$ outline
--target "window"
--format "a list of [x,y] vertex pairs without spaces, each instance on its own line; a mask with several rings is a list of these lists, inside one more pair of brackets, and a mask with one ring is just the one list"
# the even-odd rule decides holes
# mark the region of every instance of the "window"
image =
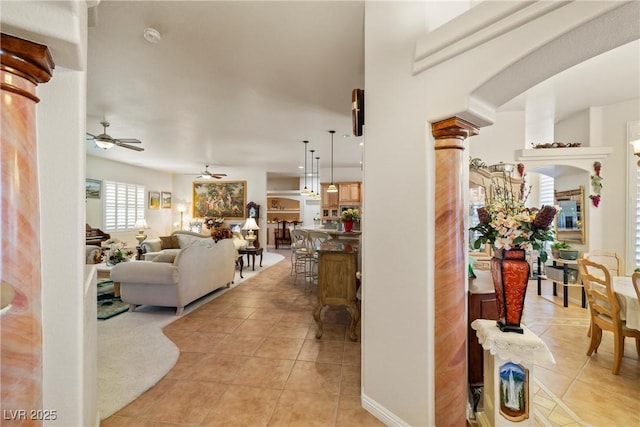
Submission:
[[627,269],[633,271],[635,267],[640,266],[640,167],[636,167],[635,192],[635,253],[635,265],[630,266],[633,268]]
[[105,199],[104,214],[104,227],[105,231],[119,231],[134,230],[135,222],[139,219],[144,219],[145,209],[145,191],[144,186],[108,181],[104,181],[104,195]]
[[539,196],[540,206],[545,205],[554,206],[554,178],[541,174],[539,181]]

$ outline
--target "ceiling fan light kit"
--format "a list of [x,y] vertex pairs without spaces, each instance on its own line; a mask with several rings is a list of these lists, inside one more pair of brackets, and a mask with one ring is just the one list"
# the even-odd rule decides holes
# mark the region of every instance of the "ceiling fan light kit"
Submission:
[[87,140],[91,140],[100,148],[106,150],[112,148],[113,146],[117,146],[130,149],[137,151],[144,151],[143,148],[131,145],[129,144],[138,144],[142,142],[138,139],[130,138],[114,138],[106,133],[106,129],[110,124],[105,120],[100,122],[103,127],[103,133],[96,136],[87,132],[86,137]]

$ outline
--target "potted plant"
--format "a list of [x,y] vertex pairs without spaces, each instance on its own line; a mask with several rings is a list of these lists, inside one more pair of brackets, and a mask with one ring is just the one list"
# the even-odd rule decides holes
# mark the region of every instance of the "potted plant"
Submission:
[[550,245],[551,249],[552,255],[555,258],[560,258],[560,250],[563,249],[569,249],[570,247],[567,243],[559,241],[555,241]]

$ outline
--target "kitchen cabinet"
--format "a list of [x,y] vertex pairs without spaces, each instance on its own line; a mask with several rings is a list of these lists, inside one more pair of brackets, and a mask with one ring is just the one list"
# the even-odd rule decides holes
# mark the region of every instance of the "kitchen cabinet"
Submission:
[[361,198],[360,191],[360,182],[347,182],[345,183],[338,183],[339,195],[339,205],[360,205]]
[[339,193],[328,193],[327,190],[330,184],[328,183],[321,183],[321,215],[323,221],[336,220],[339,218]]

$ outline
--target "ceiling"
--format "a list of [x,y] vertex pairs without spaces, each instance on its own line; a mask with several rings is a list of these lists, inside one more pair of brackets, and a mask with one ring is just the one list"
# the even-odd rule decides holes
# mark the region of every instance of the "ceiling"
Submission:
[[[363,2],[339,1],[310,2],[132,1],[102,1],[94,11],[95,20],[88,32],[87,131],[94,134],[102,133],[100,121],[106,119],[111,124],[106,133],[116,138],[139,138],[145,151],[139,152],[116,147],[105,151],[88,142],[87,154],[174,173],[198,173],[209,163],[211,172],[224,172],[226,167],[258,167],[266,169],[270,176],[299,176],[304,162],[304,140],[310,140],[309,149],[315,149],[322,169],[331,166],[331,141],[328,130],[335,129],[334,168],[359,167],[362,156],[361,137],[353,137],[351,122],[351,90],[364,87]],[[555,122],[587,107],[605,105],[639,97],[640,45],[634,42],[579,65],[537,86],[502,106],[498,111],[518,111],[528,109],[527,117],[547,117],[553,113]],[[155,44],[146,41],[142,34],[148,26],[158,30],[162,39]]]

